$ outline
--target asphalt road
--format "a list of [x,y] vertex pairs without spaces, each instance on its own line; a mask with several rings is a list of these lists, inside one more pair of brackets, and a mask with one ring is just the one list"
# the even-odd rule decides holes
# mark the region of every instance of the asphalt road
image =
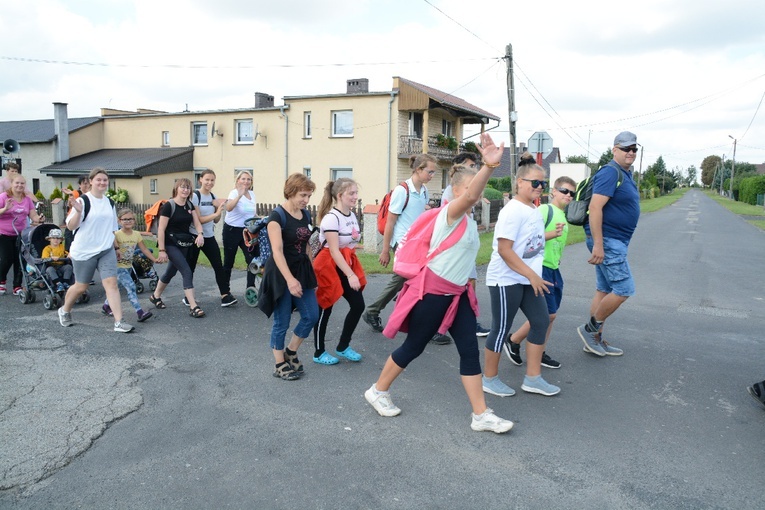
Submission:
[[[229,309],[219,308],[210,269],[198,269],[197,284],[208,318],[191,319],[182,303],[179,276],[167,289],[167,308],[128,335],[111,332],[110,321],[99,314],[101,287],[92,287],[93,302],[75,307],[73,328],[60,328],[56,315],[37,303],[26,305],[9,296],[0,297],[0,509],[113,508],[149,509],[234,508],[606,508],[764,508],[765,412],[747,394],[744,386],[765,378],[765,269],[765,234],[695,190],[670,207],[641,217],[629,254],[638,290],[607,323],[606,338],[626,351],[622,358],[598,358],[584,353],[575,329],[587,316],[595,278],[584,244],[567,247],[562,267],[566,283],[564,300],[547,352],[563,363],[560,370],[543,369],[547,380],[562,387],[560,396],[546,397],[521,392],[510,398],[487,396],[488,406],[517,425],[505,436],[470,430],[470,409],[458,376],[458,357],[454,346],[430,346],[392,386],[394,402],[404,411],[397,418],[378,417],[362,396],[402,337],[390,341],[361,322],[352,344],[365,359],[329,367],[312,364],[309,344],[300,351],[308,373],[301,381],[287,382],[272,378],[272,358],[268,344],[270,320],[242,302]],[[499,369],[502,379],[519,391],[524,371],[504,359]],[[478,285],[484,325],[490,323],[489,297],[485,285]],[[370,301],[380,291],[387,277],[372,275],[365,294]],[[337,336],[347,305],[337,305],[330,327]],[[238,274],[232,284],[241,297],[245,275]]]

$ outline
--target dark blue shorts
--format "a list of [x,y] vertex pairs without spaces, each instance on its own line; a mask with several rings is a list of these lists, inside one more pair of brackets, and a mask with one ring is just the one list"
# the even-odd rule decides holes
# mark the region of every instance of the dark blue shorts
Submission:
[[548,288],[550,293],[544,294],[546,301],[549,314],[555,314],[559,308],[562,300],[564,282],[559,269],[553,269],[543,266],[542,275],[543,280],[554,284],[554,286]]

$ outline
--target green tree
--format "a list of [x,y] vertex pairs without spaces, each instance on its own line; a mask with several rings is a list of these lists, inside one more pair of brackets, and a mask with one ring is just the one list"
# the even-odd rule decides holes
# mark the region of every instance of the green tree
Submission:
[[697,176],[698,172],[695,166],[696,165],[692,165],[686,169],[686,173],[685,184],[690,187],[697,185]]
[[701,181],[704,186],[713,186],[713,181],[715,177],[715,174],[721,163],[721,158],[715,155],[711,155],[704,158],[701,164]]
[[611,148],[610,148],[603,152],[598,162],[596,170],[604,166],[613,159],[613,153]]
[[592,161],[591,163],[586,155],[573,155],[566,158],[566,163],[583,163],[587,165],[590,169],[594,171],[598,169]]

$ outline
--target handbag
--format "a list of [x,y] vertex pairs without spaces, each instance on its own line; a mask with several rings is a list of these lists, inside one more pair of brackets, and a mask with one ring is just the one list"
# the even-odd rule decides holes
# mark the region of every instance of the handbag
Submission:
[[192,234],[184,232],[177,233],[172,231],[168,236],[171,242],[176,246],[180,248],[187,248],[192,246],[195,242],[196,237]]

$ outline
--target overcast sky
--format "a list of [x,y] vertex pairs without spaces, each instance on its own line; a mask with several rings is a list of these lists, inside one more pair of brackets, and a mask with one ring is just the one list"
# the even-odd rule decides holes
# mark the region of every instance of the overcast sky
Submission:
[[98,116],[102,107],[132,110],[143,108],[174,112],[249,107],[256,91],[273,95],[279,105],[283,96],[343,93],[347,78],[369,78],[371,91],[390,91],[393,76],[401,76],[452,93],[502,118],[495,139],[507,138],[508,99],[505,61],[501,59],[508,43],[513,44],[518,141],[526,141],[535,131],[547,131],[564,156],[586,154],[596,161],[620,130],[634,131],[644,148],[643,168],[662,155],[669,169],[697,165],[709,154],[733,156],[733,137],[739,139],[736,160],[765,163],[765,104],[758,109],[765,93],[765,9],[761,0],[644,0],[637,2],[546,0],[519,3],[511,0],[248,0],[0,0],[4,31],[0,60],[0,120],[52,119],[53,101],[68,102],[70,117]]

